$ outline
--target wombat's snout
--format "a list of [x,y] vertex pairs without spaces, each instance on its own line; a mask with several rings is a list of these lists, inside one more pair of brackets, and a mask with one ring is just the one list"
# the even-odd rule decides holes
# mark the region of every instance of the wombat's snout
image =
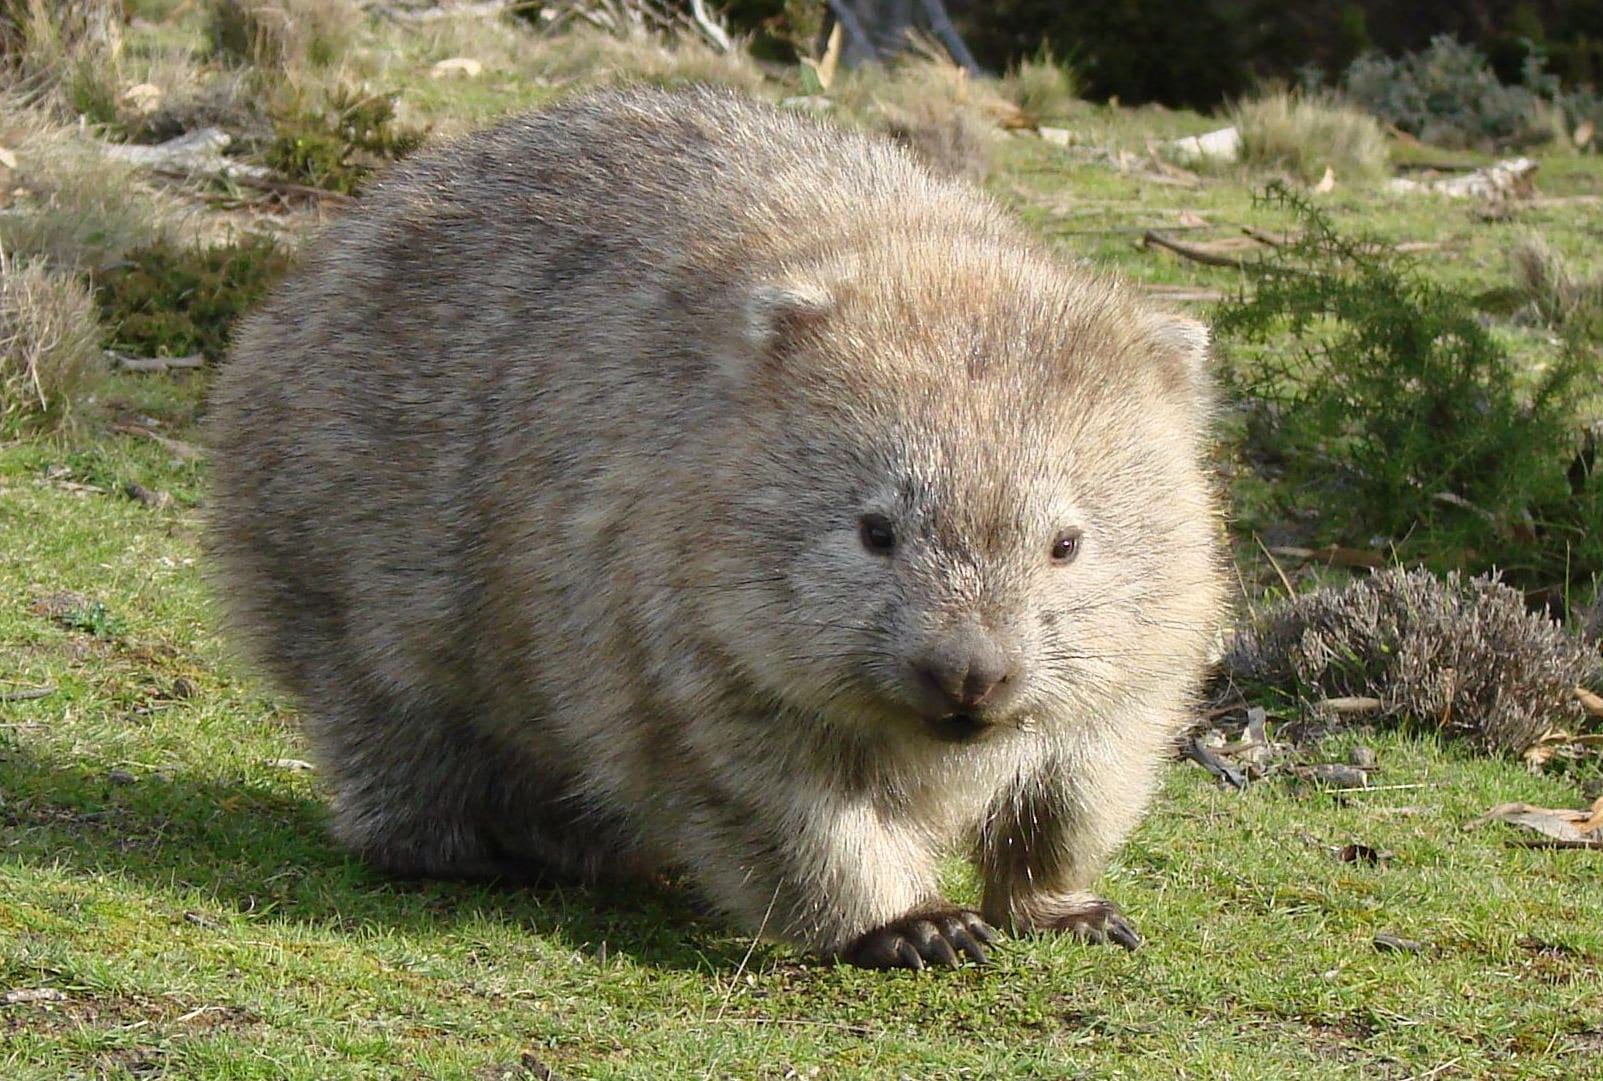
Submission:
[[971,729],[976,734],[994,721],[1016,684],[1016,665],[1005,645],[992,634],[976,626],[966,625],[944,633],[909,664],[920,704],[933,720],[962,720],[964,730]]

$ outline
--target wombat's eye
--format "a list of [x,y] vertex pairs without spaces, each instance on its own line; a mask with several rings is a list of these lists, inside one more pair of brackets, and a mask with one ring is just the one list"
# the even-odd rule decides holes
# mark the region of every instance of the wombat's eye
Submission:
[[1079,529],[1069,529],[1059,534],[1051,547],[1050,556],[1055,563],[1065,564],[1073,561],[1079,553],[1082,534]]
[[860,520],[859,536],[864,547],[868,550],[877,554],[889,554],[894,549],[896,541],[894,530],[889,520],[878,514],[866,514]]

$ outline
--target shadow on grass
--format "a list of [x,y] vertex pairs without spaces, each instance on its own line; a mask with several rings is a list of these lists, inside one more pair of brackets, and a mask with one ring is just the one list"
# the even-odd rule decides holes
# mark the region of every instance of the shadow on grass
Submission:
[[713,919],[701,917],[686,893],[655,886],[528,889],[477,883],[396,880],[377,875],[337,848],[328,837],[326,813],[318,799],[263,786],[228,785],[181,774],[149,773],[136,779],[38,755],[28,749],[0,744],[0,849],[13,864],[91,875],[120,875],[176,897],[192,889],[257,919],[349,929],[376,925],[428,933],[490,914],[581,950],[602,944],[647,965],[688,970],[734,969],[748,947]]

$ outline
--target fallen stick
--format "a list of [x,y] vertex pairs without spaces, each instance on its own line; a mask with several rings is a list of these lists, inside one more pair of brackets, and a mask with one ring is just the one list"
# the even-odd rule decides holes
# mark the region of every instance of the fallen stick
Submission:
[[0,702],[15,702],[35,700],[47,697],[57,692],[57,687],[51,685],[39,687],[26,688],[10,691],[0,691]]
[[342,193],[274,178],[258,177],[243,174],[214,172],[204,170],[192,171],[169,168],[158,168],[151,171],[156,175],[171,179],[188,180],[198,176],[234,183],[244,187],[281,195],[293,195],[341,206],[353,205],[356,201],[355,197]]
[[164,436],[150,430],[133,425],[117,424],[112,426],[112,430],[125,434],[135,435],[150,439],[169,451],[176,457],[184,461],[197,461],[205,458],[205,452],[191,444]]
[[139,373],[161,373],[173,370],[192,370],[204,367],[206,358],[199,354],[181,357],[138,357],[107,351],[114,367],[120,370]]
[[1168,250],[1186,259],[1206,265],[1237,269],[1244,269],[1245,262],[1237,258],[1220,254],[1174,240],[1152,230],[1144,232],[1141,242],[1142,247],[1155,246]]

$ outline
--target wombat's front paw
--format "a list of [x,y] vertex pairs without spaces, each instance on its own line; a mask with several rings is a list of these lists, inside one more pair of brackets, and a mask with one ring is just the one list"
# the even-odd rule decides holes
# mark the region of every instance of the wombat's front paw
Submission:
[[1083,900],[1055,914],[1052,920],[1042,923],[1039,929],[1066,932],[1085,941],[1101,944],[1111,942],[1131,951],[1136,950],[1143,942],[1135,928],[1114,903],[1094,896],[1088,896]]
[[954,906],[943,906],[916,911],[864,934],[842,952],[844,960],[860,967],[882,969],[903,967],[920,970],[931,964],[957,968],[965,955],[980,965],[988,962],[986,946],[996,941],[996,933],[975,911]]

